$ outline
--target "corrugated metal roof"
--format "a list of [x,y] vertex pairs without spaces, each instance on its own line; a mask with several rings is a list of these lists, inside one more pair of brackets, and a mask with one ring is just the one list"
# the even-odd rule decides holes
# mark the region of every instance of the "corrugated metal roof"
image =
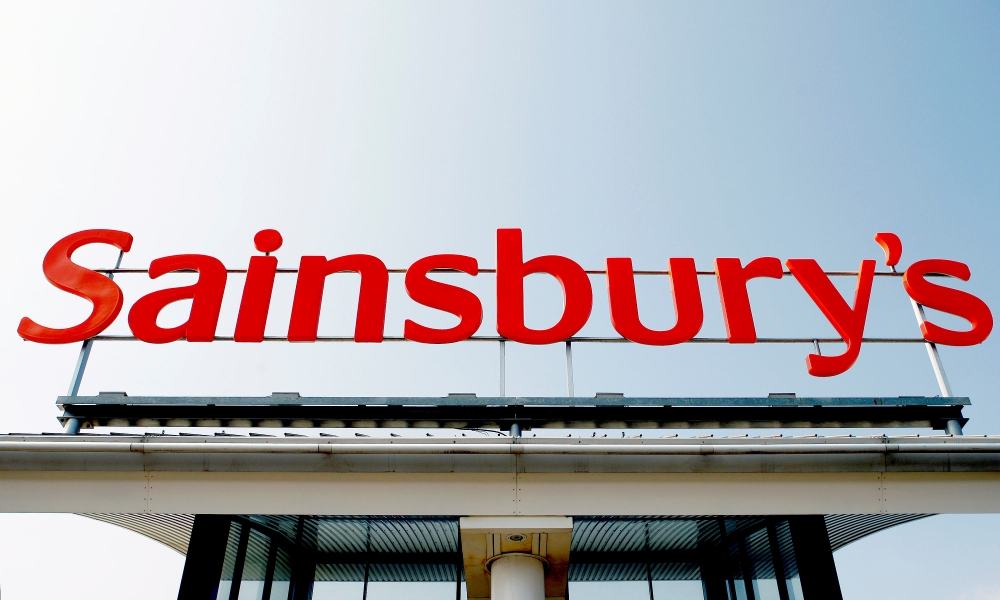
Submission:
[[161,543],[182,554],[186,555],[194,519],[194,515],[182,514],[129,514],[85,513],[81,515],[97,520],[112,524],[135,532]]
[[652,564],[648,565],[648,571],[646,563],[627,563],[623,564],[571,564],[569,571],[569,581],[644,581],[650,577],[655,581],[670,580],[700,580],[700,566],[695,563],[674,563]]
[[571,551],[606,552],[622,552],[652,550],[677,550],[697,548],[699,533],[699,518],[660,518],[654,517],[630,519],[595,517],[595,518],[575,518]]
[[897,525],[921,519],[933,515],[923,514],[868,514],[864,515],[827,515],[825,518],[832,548],[836,550],[868,535]]

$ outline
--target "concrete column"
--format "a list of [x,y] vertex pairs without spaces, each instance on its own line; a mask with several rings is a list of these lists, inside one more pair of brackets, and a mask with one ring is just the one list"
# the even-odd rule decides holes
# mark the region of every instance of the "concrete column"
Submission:
[[491,600],[545,600],[545,577],[543,561],[529,554],[513,553],[502,555],[493,561],[490,568],[491,580]]
[[572,518],[552,516],[510,516],[461,517],[460,522],[461,545],[468,600],[567,600],[569,559],[573,527]]

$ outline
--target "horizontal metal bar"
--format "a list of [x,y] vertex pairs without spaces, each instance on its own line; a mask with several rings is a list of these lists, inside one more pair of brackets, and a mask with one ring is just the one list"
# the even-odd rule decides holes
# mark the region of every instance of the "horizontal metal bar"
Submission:
[[[756,343],[763,344],[783,344],[846,343],[840,338],[828,338],[801,337],[797,338],[758,338]],[[582,336],[569,338],[556,343],[570,342],[575,343],[636,343],[623,337],[596,337]],[[862,343],[891,344],[923,344],[927,341],[922,338],[880,338],[863,338]],[[139,341],[135,336],[119,335],[98,335],[88,339],[95,341]],[[512,340],[499,336],[473,336],[461,342],[507,342]],[[701,338],[697,337],[683,343],[708,344],[729,344],[728,338]],[[355,337],[349,336],[317,336],[315,342],[353,342]],[[412,342],[412,340],[398,336],[385,336],[382,342]],[[265,336],[263,342],[289,342],[288,338],[283,336]],[[235,341],[233,336],[216,336],[213,341],[231,342]]]
[[197,453],[214,454],[229,453],[336,454],[486,454],[555,455],[559,454],[669,455],[826,454],[983,453],[1000,454],[1000,443],[994,442],[948,442],[881,443],[763,443],[741,444],[694,443],[676,444],[618,444],[486,443],[480,444],[458,443],[342,443],[224,442],[71,442],[0,441],[0,451],[26,452]]
[[93,405],[104,406],[193,406],[214,407],[237,406],[359,406],[469,407],[501,406],[584,407],[605,406],[616,407],[849,407],[900,406],[967,406],[972,404],[968,397],[806,397],[784,396],[757,397],[629,397],[612,395],[592,397],[479,397],[471,395],[456,395],[445,397],[318,397],[299,396],[293,393],[254,397],[129,396],[123,393],[105,392],[95,396],[59,396],[55,402],[61,406]]
[[[97,272],[108,274],[143,274],[148,273],[148,269],[125,268],[113,268],[109,269],[93,269]],[[670,276],[670,270],[634,270],[632,274],[643,276]],[[858,277],[858,271],[824,271],[826,275],[833,277]],[[877,271],[873,275],[884,277],[902,277],[905,273],[892,271],[888,272]],[[279,268],[275,271],[280,274],[293,274],[298,273],[298,269],[292,268]],[[454,269],[433,269],[429,272],[442,273],[465,273]],[[606,270],[584,269],[588,275],[606,275]],[[496,274],[496,268],[482,268],[477,271],[481,274]],[[391,274],[405,274],[407,269],[390,268],[386,270]],[[226,269],[227,273],[234,274],[246,274],[248,269]],[[700,276],[716,276],[716,271],[695,271]],[[929,273],[924,276],[933,277],[949,277],[948,275],[933,273]],[[180,269],[172,273],[192,273],[197,272],[189,269]],[[791,271],[783,271],[783,275],[787,276],[791,275]]]

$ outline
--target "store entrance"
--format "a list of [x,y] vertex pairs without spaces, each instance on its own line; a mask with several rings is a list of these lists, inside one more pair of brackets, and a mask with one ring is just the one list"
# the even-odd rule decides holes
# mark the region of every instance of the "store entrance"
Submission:
[[[402,517],[236,516],[198,515],[195,519],[178,600],[461,600],[466,599],[458,517]],[[826,522],[822,516],[756,517],[667,517],[627,518],[574,517],[567,595],[575,600],[750,600],[821,600],[841,598]]]

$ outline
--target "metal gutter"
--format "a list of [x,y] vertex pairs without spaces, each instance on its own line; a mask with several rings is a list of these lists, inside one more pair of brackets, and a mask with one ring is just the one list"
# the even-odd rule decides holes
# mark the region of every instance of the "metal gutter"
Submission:
[[31,452],[170,453],[213,453],[347,454],[529,454],[552,455],[566,454],[579,455],[671,455],[832,454],[926,454],[979,453],[1000,454],[1000,443],[979,442],[917,443],[867,443],[715,444],[657,445],[621,444],[538,444],[504,443],[465,444],[455,443],[323,443],[313,444],[206,442],[62,442],[0,441],[0,451]]

